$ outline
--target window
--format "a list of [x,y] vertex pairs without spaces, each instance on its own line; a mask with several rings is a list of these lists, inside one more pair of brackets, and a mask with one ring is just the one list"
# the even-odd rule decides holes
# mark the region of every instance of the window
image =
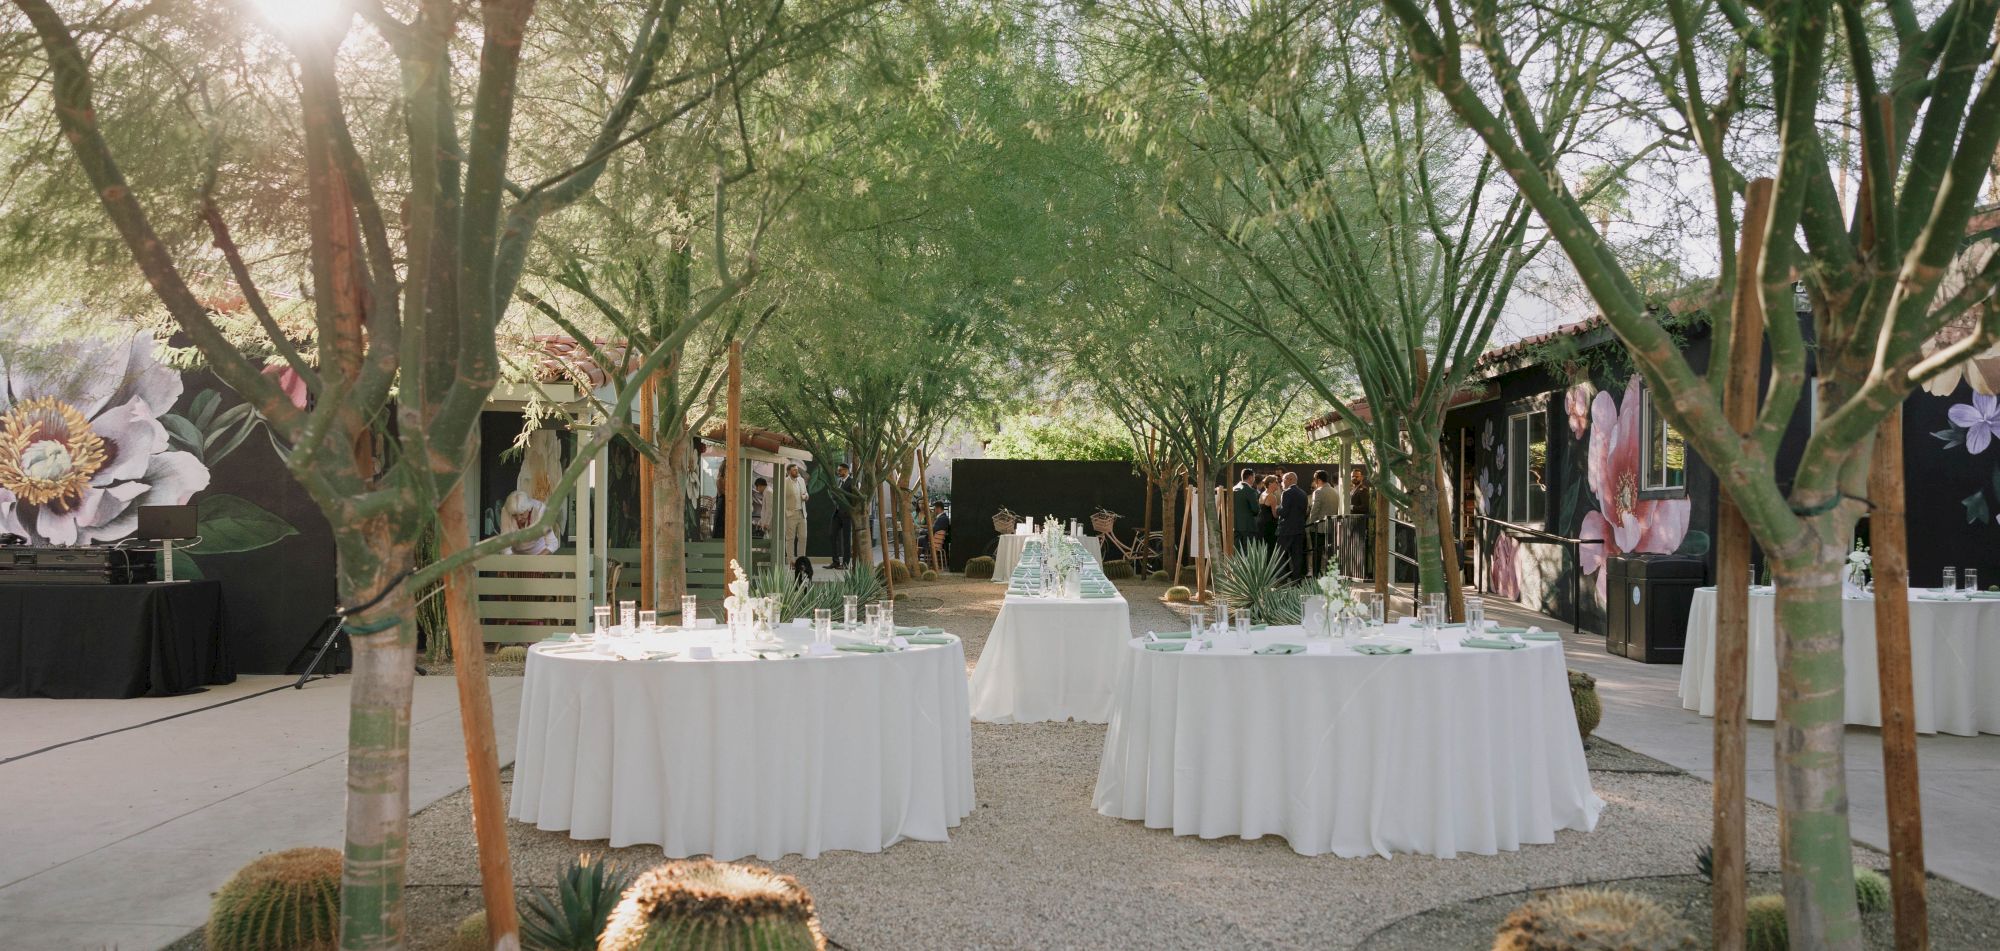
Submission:
[[1642,418],[1645,441],[1642,448],[1643,489],[1651,490],[1684,488],[1686,479],[1686,449],[1684,437],[1655,408],[1649,390],[1643,390]]
[[1513,521],[1524,523],[1540,523],[1546,520],[1547,482],[1547,418],[1545,410],[1538,409],[1509,417],[1506,470],[1507,517]]

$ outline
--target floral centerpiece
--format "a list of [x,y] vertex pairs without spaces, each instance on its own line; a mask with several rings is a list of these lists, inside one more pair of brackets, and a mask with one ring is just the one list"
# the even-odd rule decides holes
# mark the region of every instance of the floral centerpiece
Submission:
[[1858,594],[1865,590],[1868,574],[1872,567],[1872,555],[1867,546],[1857,539],[1852,550],[1847,558],[1843,586],[1847,594]]
[[[1044,563],[1055,581],[1053,587],[1065,596],[1074,596],[1080,593],[1080,562],[1077,548],[1059,539],[1044,551]],[[1072,593],[1073,582],[1077,583],[1078,591]]]
[[1361,606],[1353,592],[1336,572],[1329,572],[1320,576],[1315,582],[1315,587],[1325,601],[1322,622],[1330,632],[1338,625],[1344,630],[1347,621],[1358,619]]
[[734,579],[727,584],[728,594],[723,603],[728,626],[733,639],[738,633],[749,615],[753,605],[750,580],[736,559],[731,559],[729,563],[729,572]]

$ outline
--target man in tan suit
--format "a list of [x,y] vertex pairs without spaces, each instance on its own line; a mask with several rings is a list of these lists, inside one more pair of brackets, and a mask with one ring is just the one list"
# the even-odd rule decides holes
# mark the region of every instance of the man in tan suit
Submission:
[[788,466],[785,480],[783,501],[785,517],[783,545],[784,561],[789,564],[806,555],[807,539],[807,504],[808,488],[800,467],[795,464]]
[[1330,482],[1328,474],[1324,469],[1313,472],[1308,515],[1308,556],[1312,574],[1316,576],[1327,573],[1332,549],[1331,539],[1339,504],[1338,491]]

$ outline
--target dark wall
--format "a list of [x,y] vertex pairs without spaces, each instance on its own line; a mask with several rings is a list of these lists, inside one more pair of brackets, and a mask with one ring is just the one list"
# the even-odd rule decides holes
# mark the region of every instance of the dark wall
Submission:
[[1919,390],[1910,396],[1904,406],[1904,456],[1911,583],[1916,586],[1935,586],[1944,567],[1977,569],[1982,589],[2000,583],[2000,440],[1990,441],[1977,453],[1972,452],[1967,429],[1954,423],[1948,414],[1954,406],[1976,406],[1970,383],[1960,382],[1942,397]]

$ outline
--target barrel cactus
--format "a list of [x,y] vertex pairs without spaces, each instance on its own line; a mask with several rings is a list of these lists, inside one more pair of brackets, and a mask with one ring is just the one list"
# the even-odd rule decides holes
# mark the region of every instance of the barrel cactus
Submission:
[[1176,585],[1167,589],[1163,597],[1167,602],[1180,603],[1189,601],[1193,594],[1187,586]]
[[1585,672],[1573,669],[1568,671],[1569,686],[1581,738],[1587,740],[1601,720],[1602,711],[1594,677]]
[[1891,904],[1890,884],[1886,878],[1878,871],[1857,865],[1854,870],[1858,909],[1864,913],[1872,913],[1888,909]]
[[263,855],[236,872],[214,897],[205,931],[206,947],[212,951],[318,951],[337,947],[342,859],[341,852],[330,848],[304,847]]
[[978,556],[968,560],[964,568],[964,576],[969,579],[992,579],[995,569],[995,560],[989,556]]
[[495,663],[512,664],[524,664],[527,659],[528,652],[526,647],[521,645],[511,645],[497,649],[492,658]]
[[1120,559],[1116,559],[1103,562],[1102,569],[1105,578],[1112,580],[1132,579],[1135,573],[1132,563],[1128,560]]
[[1749,898],[1745,904],[1746,938],[1744,945],[1745,951],[1789,951],[1788,929],[1783,896],[1776,894],[1765,894]]
[[627,890],[608,921],[598,951],[729,951],[753,948],[774,951],[824,951],[825,943],[810,896],[794,878],[759,867],[702,860],[666,863],[643,874]]
[[488,935],[485,911],[481,909],[473,912],[460,920],[446,946],[446,951],[489,951],[492,945]]
[[1147,577],[1150,582],[1163,583],[1169,580],[1168,572],[1163,569],[1154,571]]
[[1537,896],[1514,910],[1496,931],[1493,951],[1680,951],[1697,947],[1694,937],[1684,924],[1651,899],[1630,892],[1584,888],[1567,888]]

